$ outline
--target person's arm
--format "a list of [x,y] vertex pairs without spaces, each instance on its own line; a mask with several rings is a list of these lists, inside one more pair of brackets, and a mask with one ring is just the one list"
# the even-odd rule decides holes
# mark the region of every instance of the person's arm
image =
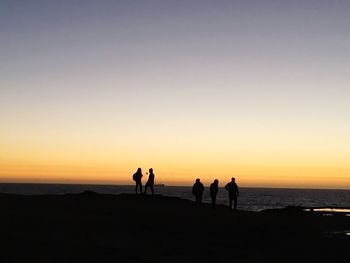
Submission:
[[239,196],[239,188],[237,184],[237,196]]
[[229,190],[229,184],[226,184],[225,187],[226,190]]

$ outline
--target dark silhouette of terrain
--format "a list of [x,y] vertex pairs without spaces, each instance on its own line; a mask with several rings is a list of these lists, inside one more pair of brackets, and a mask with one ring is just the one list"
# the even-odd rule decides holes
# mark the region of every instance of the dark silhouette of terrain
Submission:
[[195,210],[191,201],[157,195],[152,196],[131,194],[111,195],[102,195],[90,191],[80,194],[27,196],[0,194],[0,204],[1,262],[34,262],[38,263],[87,262],[347,262],[350,239],[344,235],[333,235],[329,233],[350,229],[350,218],[342,215],[325,216],[321,213],[305,212],[298,208],[257,212],[237,211],[233,213],[225,207],[217,204],[215,212],[210,208],[210,204],[203,204]]

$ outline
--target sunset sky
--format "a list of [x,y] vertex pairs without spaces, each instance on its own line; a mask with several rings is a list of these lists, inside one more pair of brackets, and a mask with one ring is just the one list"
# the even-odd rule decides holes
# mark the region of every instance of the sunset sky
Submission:
[[350,1],[299,0],[185,1],[89,1],[34,1],[1,0],[0,8],[0,182],[39,182],[132,184],[131,176],[141,166],[144,172],[153,166],[157,181],[170,185],[190,185],[198,176],[206,185],[217,177],[222,184],[235,175],[240,186],[333,188],[350,188]]

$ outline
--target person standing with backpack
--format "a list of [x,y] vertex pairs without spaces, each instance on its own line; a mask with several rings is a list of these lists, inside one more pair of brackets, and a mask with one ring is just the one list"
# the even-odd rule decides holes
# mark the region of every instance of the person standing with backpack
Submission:
[[138,192],[138,188],[140,188],[140,194],[142,194],[142,181],[141,181],[143,174],[142,176],[142,172],[141,168],[138,168],[136,172],[136,173],[133,174],[133,180],[134,180],[136,184],[135,189],[136,195]]

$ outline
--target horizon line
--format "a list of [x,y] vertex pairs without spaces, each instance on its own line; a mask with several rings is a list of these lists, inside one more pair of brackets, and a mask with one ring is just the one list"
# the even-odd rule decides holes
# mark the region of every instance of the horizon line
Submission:
[[[41,182],[11,181],[1,181],[0,179],[0,184],[26,184],[53,185],[83,185],[104,186],[134,186],[134,184],[123,184],[103,183],[86,183],[82,182],[78,183],[76,182],[69,183],[71,182]],[[306,190],[339,190],[350,191],[350,188],[329,188],[307,187],[294,187],[278,186],[272,187],[274,186],[240,186],[240,188],[244,188],[265,189],[277,189]],[[193,185],[189,184],[177,185],[175,184],[165,184],[165,187],[190,187]],[[210,186],[204,186],[208,188]],[[224,186],[219,186],[222,187]]]

